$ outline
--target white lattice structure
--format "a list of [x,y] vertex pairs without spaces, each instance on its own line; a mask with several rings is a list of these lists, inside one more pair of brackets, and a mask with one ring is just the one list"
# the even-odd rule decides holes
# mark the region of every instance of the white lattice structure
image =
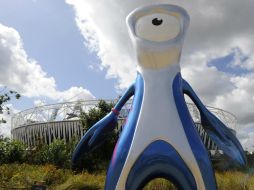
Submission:
[[[41,141],[45,143],[51,143],[55,139],[63,139],[67,142],[70,141],[73,136],[80,138],[84,135],[84,131],[79,120],[79,116],[81,112],[85,111],[85,112],[97,105],[99,100],[92,100],[90,101],[82,101],[68,102],[48,105],[36,107],[20,112],[12,117],[12,123],[12,129],[11,127],[12,137],[15,139],[23,142],[30,146],[36,145],[37,141]],[[198,110],[194,104],[188,103],[188,107],[191,114],[203,141],[209,149],[217,149],[215,145],[207,135],[201,125],[200,119],[200,115]],[[223,121],[227,126],[236,131],[236,124],[237,122],[235,116],[228,112],[217,108],[212,107],[208,107],[208,109]],[[125,105],[119,116],[119,126],[121,126],[128,114],[131,107],[131,101]],[[106,102],[110,103],[115,103],[117,100],[106,100]]]

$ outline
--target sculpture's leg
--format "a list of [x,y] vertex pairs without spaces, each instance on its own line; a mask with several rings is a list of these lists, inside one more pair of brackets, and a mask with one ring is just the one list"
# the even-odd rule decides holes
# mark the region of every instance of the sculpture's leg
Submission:
[[195,190],[197,189],[196,185],[195,180],[191,172],[183,160],[174,148],[169,144],[164,141],[156,141],[149,145],[139,157],[133,166],[129,174],[126,185],[126,190],[138,190],[143,188],[150,180],[161,177],[167,179],[173,183],[179,190]]
[[182,79],[180,73],[174,80],[173,86],[175,102],[185,133],[190,145],[195,158],[198,164],[200,170],[202,174],[202,176],[206,189],[207,190],[216,190],[217,186],[215,177],[211,162],[207,151],[195,127],[195,125],[188,110],[184,97],[182,85]]
[[115,148],[110,165],[109,169],[108,169],[105,187],[105,190],[115,190],[126,161],[131,145],[136,127],[137,121],[139,116],[142,103],[143,99],[143,90],[144,86],[142,76],[138,75],[135,86],[135,93],[132,107],[132,111],[129,113],[126,124],[125,125]]

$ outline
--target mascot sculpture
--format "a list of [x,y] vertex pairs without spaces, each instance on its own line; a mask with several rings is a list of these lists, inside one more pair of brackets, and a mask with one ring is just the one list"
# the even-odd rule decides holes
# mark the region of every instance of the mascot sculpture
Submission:
[[209,155],[201,139],[189,112],[183,95],[189,96],[198,108],[201,116],[202,125],[207,133],[222,151],[234,161],[244,165],[246,161],[243,149],[236,137],[228,127],[227,127],[205,107],[190,86],[181,76],[179,63],[184,39],[189,23],[189,17],[186,11],[182,8],[174,5],[163,4],[162,3],[135,9],[127,18],[127,23],[131,39],[136,52],[138,66],[137,67],[137,76],[136,80],[123,95],[110,113],[88,130],[77,146],[72,159],[74,166],[80,156],[90,151],[104,139],[115,127],[117,123],[117,117],[121,109],[130,98],[134,96],[131,110],[128,116],[126,123],[115,147],[110,165],[107,174],[105,190],[136,190],[141,189],[151,180],[155,178],[162,177],[171,181],[178,189],[189,190],[216,190],[217,186]]

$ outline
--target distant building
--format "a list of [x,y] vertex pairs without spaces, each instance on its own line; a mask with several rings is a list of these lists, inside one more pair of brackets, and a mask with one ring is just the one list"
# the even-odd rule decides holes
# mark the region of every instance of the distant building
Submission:
[[[12,117],[12,126],[11,133],[13,139],[18,140],[30,146],[34,146],[39,142],[48,144],[57,139],[62,139],[66,142],[70,141],[74,136],[81,138],[85,132],[82,127],[79,118],[80,112],[85,112],[92,108],[96,106],[98,102],[97,100],[93,100],[89,101],[83,101],[67,102],[56,104],[41,106],[22,111]],[[217,148],[216,144],[212,141],[204,130],[201,124],[200,119],[200,114],[198,110],[194,104],[188,103],[188,107],[202,140],[207,148],[213,154],[216,152]],[[207,107],[210,111],[223,121],[232,131],[236,133],[236,120],[235,116],[228,112],[220,109],[211,107]],[[119,130],[121,130],[121,126],[123,125],[131,107],[131,101],[124,106],[119,116]],[[115,100],[107,100],[107,102],[115,102]]]

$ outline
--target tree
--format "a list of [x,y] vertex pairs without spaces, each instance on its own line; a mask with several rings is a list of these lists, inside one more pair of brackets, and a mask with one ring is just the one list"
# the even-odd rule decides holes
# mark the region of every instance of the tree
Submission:
[[109,113],[114,106],[114,104],[112,103],[107,103],[106,101],[102,100],[100,100],[97,105],[93,108],[90,109],[87,113],[85,112],[81,112],[80,117],[81,122],[84,129],[86,131],[91,127],[97,122]]
[[6,123],[6,120],[2,117],[1,116],[4,113],[10,114],[10,108],[5,104],[8,102],[13,98],[18,99],[20,99],[21,95],[17,92],[12,90],[8,90],[7,87],[2,87],[1,89],[0,87],[0,124],[2,123]]
[[[83,158],[79,160],[78,168],[82,170],[84,168],[83,167],[89,171],[93,171],[103,169],[108,165],[116,143],[118,136],[117,131],[113,131],[112,133],[108,135],[108,136],[102,144],[91,152],[83,157]],[[104,100],[100,100],[96,106],[96,107],[91,109],[87,112],[82,112],[80,116],[80,119],[85,132],[86,131],[89,130],[93,125],[109,113],[114,106],[114,104],[112,103],[108,103]]]

